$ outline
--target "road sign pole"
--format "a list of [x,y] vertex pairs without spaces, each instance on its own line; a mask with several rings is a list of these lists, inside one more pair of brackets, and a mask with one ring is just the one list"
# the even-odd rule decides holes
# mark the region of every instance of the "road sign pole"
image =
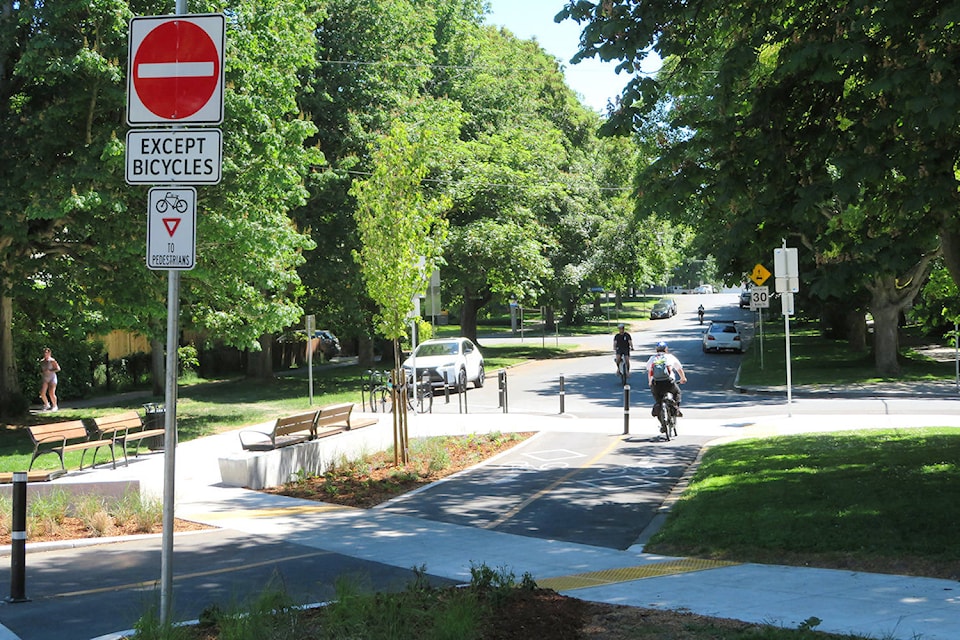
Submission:
[[759,321],[759,337],[760,367],[762,371],[764,368],[764,357],[763,334],[763,312],[761,308],[757,310]]
[[[173,561],[175,490],[175,454],[178,441],[176,423],[179,319],[179,304],[180,274],[179,270],[168,270],[168,300],[167,310],[165,414],[164,467],[160,602],[160,626],[172,623],[173,601]],[[187,13],[187,0],[176,0],[176,15],[183,15]]]

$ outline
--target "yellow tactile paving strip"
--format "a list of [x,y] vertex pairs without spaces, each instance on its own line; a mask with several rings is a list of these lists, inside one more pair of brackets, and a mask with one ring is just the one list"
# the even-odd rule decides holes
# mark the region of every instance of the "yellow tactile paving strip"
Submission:
[[207,520],[228,520],[240,518],[266,518],[329,512],[356,509],[348,506],[326,504],[304,505],[263,509],[247,509],[197,514],[190,514],[186,517]]
[[736,565],[740,563],[691,558],[652,563],[637,566],[605,570],[552,578],[540,579],[536,580],[538,586],[559,591],[566,591],[607,585],[669,575],[714,569]]

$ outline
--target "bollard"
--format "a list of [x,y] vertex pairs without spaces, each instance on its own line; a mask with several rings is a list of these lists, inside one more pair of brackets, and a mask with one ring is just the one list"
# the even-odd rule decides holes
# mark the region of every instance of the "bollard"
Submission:
[[421,381],[423,392],[417,392],[417,396],[419,397],[421,414],[423,411],[423,404],[427,393],[430,393],[429,408],[429,413],[432,413],[433,398],[432,397],[433,393],[430,378],[430,374],[424,371]]
[[500,369],[498,372],[498,379],[500,407],[502,408],[503,413],[508,413],[508,396],[507,377],[507,373],[505,369]]
[[445,404],[450,404],[449,381],[447,375],[448,371],[444,371],[444,386]]
[[10,596],[5,600],[10,603],[29,602],[25,595],[25,546],[27,537],[26,528],[27,494],[27,472],[14,472],[13,477],[13,506],[11,536],[11,587]]
[[564,384],[565,378],[564,374],[560,374],[559,381],[559,390],[560,410],[560,414],[564,414],[565,408],[565,391]]
[[623,387],[624,396],[623,394],[624,414],[624,427],[623,434],[626,435],[630,434],[629,427],[630,397],[630,385],[628,384]]

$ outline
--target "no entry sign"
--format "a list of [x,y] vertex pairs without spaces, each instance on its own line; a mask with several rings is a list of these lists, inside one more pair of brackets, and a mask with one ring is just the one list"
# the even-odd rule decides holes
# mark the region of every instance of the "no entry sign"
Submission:
[[129,41],[127,120],[129,124],[220,124],[223,119],[223,82],[224,16],[220,14],[136,17],[130,20]]

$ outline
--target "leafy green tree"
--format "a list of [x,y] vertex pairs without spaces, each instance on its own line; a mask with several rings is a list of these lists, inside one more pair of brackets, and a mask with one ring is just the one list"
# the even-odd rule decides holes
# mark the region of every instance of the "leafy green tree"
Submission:
[[[954,28],[959,5],[953,2],[919,5],[901,0],[876,5],[861,1],[699,3],[693,12],[684,6],[656,1],[614,0],[605,3],[569,2],[557,19],[572,18],[585,24],[579,56],[617,59],[631,71],[653,50],[665,61],[658,78],[637,77],[626,88],[609,128],[636,128],[658,104],[669,102],[672,125],[683,137],[667,147],[648,172],[647,202],[667,203],[672,215],[696,213],[714,229],[733,239],[717,257],[724,267],[748,269],[753,259],[764,258],[785,238],[802,246],[802,279],[823,298],[842,294],[832,283],[866,293],[877,326],[874,349],[878,373],[897,375],[897,319],[918,289],[940,242],[948,254],[956,227],[957,181],[955,173],[959,91]],[[820,279],[827,266],[833,277]]]
[[[0,127],[4,132],[0,163],[5,167],[0,186],[0,405],[20,392],[13,359],[12,327],[14,282],[71,278],[86,290],[85,310],[92,326],[129,328],[159,339],[165,322],[165,277],[144,267],[146,190],[124,183],[125,85],[128,21],[132,15],[162,14],[166,8],[153,3],[67,0],[55,3],[8,3],[0,19]],[[313,19],[302,2],[266,1],[235,3],[227,21],[223,183],[199,189],[197,268],[182,279],[184,326],[210,331],[229,344],[256,348],[259,335],[279,329],[301,314],[295,300],[299,288],[293,268],[311,242],[290,225],[284,211],[304,200],[303,175],[321,156],[302,145],[312,126],[299,119],[296,101],[298,70],[313,63]],[[191,7],[198,11],[218,9],[212,4]],[[16,289],[28,296],[43,289]],[[73,315],[62,322],[78,321],[82,316]]]
[[381,136],[430,82],[437,8],[404,0],[329,0],[324,3],[325,13],[315,33],[318,63],[305,79],[307,89],[301,96],[301,105],[318,130],[310,142],[322,150],[329,166],[326,171],[313,173],[308,184],[310,195],[304,207],[295,210],[294,217],[300,227],[308,232],[318,248],[298,270],[305,287],[304,306],[317,316],[318,324],[332,329],[345,344],[357,340],[362,361],[368,364],[373,360],[373,318],[377,308],[368,294],[359,269],[351,254],[361,246],[355,218],[356,201],[349,191],[355,179],[363,179],[372,169],[369,146]]
[[[373,171],[368,179],[355,182],[351,192],[357,202],[356,216],[362,245],[355,255],[360,266],[370,295],[380,308],[377,317],[379,331],[394,344],[394,380],[405,383],[399,351],[400,339],[404,336],[414,308],[414,298],[425,290],[430,276],[439,259],[446,230],[443,214],[451,202],[443,196],[430,198],[419,188],[428,171],[432,156],[456,139],[458,125],[455,109],[448,105],[433,103],[425,105],[420,122],[412,126],[400,121],[395,122],[387,135],[380,138],[373,153]],[[408,440],[406,424],[406,405],[397,395],[406,393],[405,385],[393,386],[395,438],[395,464],[407,463]]]

